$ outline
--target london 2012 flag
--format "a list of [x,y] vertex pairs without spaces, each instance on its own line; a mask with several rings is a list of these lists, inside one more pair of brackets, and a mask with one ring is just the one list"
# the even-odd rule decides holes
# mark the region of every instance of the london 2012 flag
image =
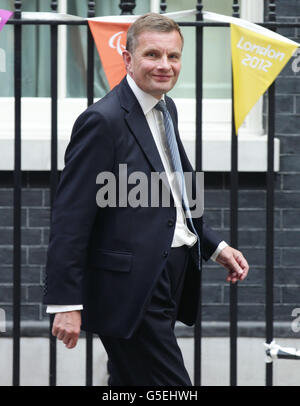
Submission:
[[231,37],[231,48],[233,79],[235,130],[237,135],[239,129],[247,115],[262,95],[274,81],[300,45],[299,44],[272,31],[243,19],[231,17],[209,12],[203,12],[204,18],[210,20],[230,23]]
[[6,23],[13,13],[13,12],[7,10],[1,9],[0,10],[0,31],[1,31],[3,27]]

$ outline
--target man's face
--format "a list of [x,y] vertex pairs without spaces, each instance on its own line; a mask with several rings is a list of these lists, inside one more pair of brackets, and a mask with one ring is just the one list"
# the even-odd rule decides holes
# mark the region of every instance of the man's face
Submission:
[[122,52],[127,71],[141,89],[160,100],[162,94],[166,93],[172,89],[177,81],[181,67],[182,41],[178,31],[164,32],[152,32],[146,31],[139,35],[136,48],[132,54],[127,51]]

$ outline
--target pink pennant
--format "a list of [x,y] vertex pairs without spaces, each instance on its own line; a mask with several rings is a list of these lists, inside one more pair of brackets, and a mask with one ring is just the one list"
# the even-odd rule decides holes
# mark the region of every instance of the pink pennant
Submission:
[[0,31],[1,31],[3,27],[6,23],[13,13],[13,12],[7,10],[1,9],[0,10]]

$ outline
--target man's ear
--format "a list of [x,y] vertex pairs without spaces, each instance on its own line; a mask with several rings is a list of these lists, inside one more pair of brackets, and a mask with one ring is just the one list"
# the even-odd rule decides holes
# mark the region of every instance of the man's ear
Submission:
[[132,57],[130,52],[126,50],[125,49],[122,53],[123,60],[126,68],[127,73],[131,73],[131,65]]

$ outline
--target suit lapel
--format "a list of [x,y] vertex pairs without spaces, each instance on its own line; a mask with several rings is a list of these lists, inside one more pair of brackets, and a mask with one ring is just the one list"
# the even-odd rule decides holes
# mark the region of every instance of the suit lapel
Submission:
[[[155,172],[161,173],[165,171],[164,167],[162,162],[152,134],[144,114],[136,98],[128,84],[125,77],[118,88],[121,105],[125,110],[125,119],[130,129]],[[164,176],[163,181],[165,182]]]
[[[130,129],[151,165],[156,172],[160,173],[165,171],[153,137],[144,114],[136,98],[128,84],[125,77],[118,87],[118,89],[121,105],[125,110],[125,119]],[[166,100],[173,122],[183,169],[185,171],[191,171],[193,170],[187,157],[180,139],[173,110],[168,100]],[[162,181],[165,181],[164,177]]]
[[139,105],[136,105],[126,116],[125,118],[128,124],[138,143],[144,152],[146,156],[153,168],[156,172],[160,172],[165,171],[158,151],[152,134],[149,127],[144,115]]

